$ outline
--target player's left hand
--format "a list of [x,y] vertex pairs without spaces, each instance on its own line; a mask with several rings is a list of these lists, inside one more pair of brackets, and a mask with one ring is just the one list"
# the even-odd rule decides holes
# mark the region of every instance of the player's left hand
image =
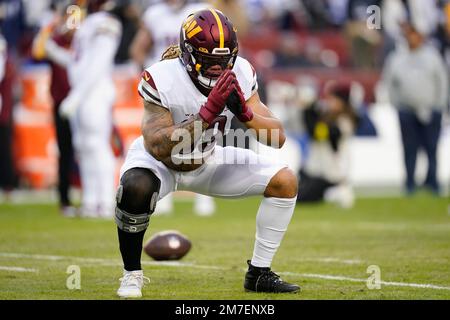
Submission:
[[79,100],[75,95],[71,94],[69,94],[62,102],[59,108],[59,115],[64,118],[69,119],[73,118],[79,105]]
[[247,104],[243,93],[237,80],[234,82],[235,88],[229,96],[226,102],[228,109],[242,122],[247,122],[253,120],[253,113],[251,109]]

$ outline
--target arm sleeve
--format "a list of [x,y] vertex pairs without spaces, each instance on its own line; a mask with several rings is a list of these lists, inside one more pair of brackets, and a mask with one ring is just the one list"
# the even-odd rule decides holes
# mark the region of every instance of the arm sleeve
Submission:
[[70,63],[72,59],[72,55],[70,51],[64,48],[59,46],[56,42],[51,39],[48,39],[45,45],[46,53],[48,58],[52,61],[63,67],[67,67]]

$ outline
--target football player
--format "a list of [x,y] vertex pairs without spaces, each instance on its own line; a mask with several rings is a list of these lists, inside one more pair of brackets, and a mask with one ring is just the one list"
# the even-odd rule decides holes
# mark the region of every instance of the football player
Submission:
[[[114,183],[115,160],[110,141],[112,129],[112,109],[115,98],[115,88],[112,76],[115,55],[120,41],[122,29],[121,24],[114,13],[125,1],[90,0],[88,4],[88,15],[81,23],[80,27],[75,33],[72,45],[72,60],[68,67],[68,72],[71,89],[68,95],[61,104],[59,112],[62,116],[69,118],[73,132],[73,138],[74,146],[79,163],[82,188],[82,215],[88,217],[112,217],[114,213]],[[104,5],[108,5],[109,11],[105,11]]]
[[[148,67],[160,60],[162,55],[169,45],[173,44],[178,42],[179,34],[179,27],[188,14],[208,7],[203,3],[189,3],[185,0],[167,0],[150,6],[145,12],[142,18],[143,24],[132,43],[130,53],[136,63],[142,66]],[[194,212],[198,215],[205,216],[209,216],[213,214],[215,210],[215,204],[212,198],[199,194],[195,194]],[[173,199],[172,194],[169,194],[158,203],[154,213],[163,214],[167,214],[173,211]],[[164,19],[159,18],[164,16]]]
[[[297,180],[295,174],[285,165],[247,149],[219,146],[214,139],[199,139],[197,134],[209,132],[211,128],[221,128],[223,133],[230,125],[230,119],[235,116],[248,128],[256,132],[257,138],[269,145],[281,147],[286,139],[280,122],[261,101],[257,92],[258,87],[256,73],[248,61],[238,56],[238,45],[236,31],[229,19],[219,11],[210,8],[190,14],[183,23],[180,32],[179,46],[170,46],[163,56],[163,60],[146,69],[143,73],[138,89],[144,101],[144,114],[142,124],[142,135],[131,145],[121,171],[119,188],[117,194],[116,219],[120,249],[124,265],[123,276],[117,294],[122,298],[140,297],[144,279],[140,261],[144,234],[157,201],[174,190],[186,190],[215,197],[236,198],[257,195],[263,196],[256,218],[256,237],[252,259],[247,261],[248,270],[245,276],[244,287],[247,291],[262,292],[299,292],[299,286],[284,281],[270,269],[272,261],[294,212],[297,194]],[[183,137],[180,150],[179,136]]]

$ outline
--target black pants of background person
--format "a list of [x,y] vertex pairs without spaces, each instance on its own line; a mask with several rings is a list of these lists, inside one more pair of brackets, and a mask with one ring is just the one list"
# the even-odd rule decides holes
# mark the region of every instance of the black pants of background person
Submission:
[[71,202],[69,198],[69,193],[71,173],[74,166],[74,152],[72,142],[72,136],[69,121],[61,117],[58,112],[59,108],[59,103],[54,109],[54,113],[53,113],[56,132],[57,143],[59,151],[58,168],[58,192],[60,204],[61,207],[70,206]]
[[424,185],[428,187],[437,194],[439,191],[439,187],[437,179],[437,147],[441,129],[441,122],[442,114],[434,110],[429,123],[422,123],[413,112],[405,110],[399,110],[399,116],[401,133],[403,145],[405,167],[407,176],[405,186],[408,193],[412,193],[416,189],[416,184],[414,179],[417,154],[421,147],[425,152],[428,159],[428,171]]
[[323,201],[325,192],[328,188],[337,185],[325,179],[320,177],[316,177],[309,175],[302,170],[300,170],[299,175],[299,182],[297,202],[314,202]]
[[16,176],[13,161],[12,139],[13,135],[12,126],[11,124],[5,124],[1,123],[0,126],[0,189],[7,191],[11,191],[16,185]]

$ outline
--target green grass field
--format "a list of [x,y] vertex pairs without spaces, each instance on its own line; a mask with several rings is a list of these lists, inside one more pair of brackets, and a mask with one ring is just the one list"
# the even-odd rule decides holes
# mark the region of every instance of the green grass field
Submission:
[[[178,263],[156,263],[143,254],[144,272],[152,281],[143,290],[144,299],[450,299],[450,216],[448,212],[448,199],[420,194],[410,198],[359,199],[353,209],[346,211],[327,204],[298,206],[286,235],[273,263],[273,269],[286,279],[302,285],[302,292],[294,295],[273,295],[245,293],[242,286],[247,259],[251,257],[253,247],[255,215],[259,202],[257,198],[229,201],[217,200],[218,212],[214,217],[197,217],[192,212],[192,203],[184,201],[175,203],[176,213],[171,216],[153,216],[146,239],[156,232],[168,229],[176,229],[187,235],[193,241],[193,249]],[[114,299],[122,271],[114,221],[68,219],[59,216],[56,205],[0,204],[0,299]],[[79,265],[81,272],[81,290],[66,289],[67,269],[68,265]],[[382,289],[368,289],[365,280],[370,276],[366,269],[371,265],[378,265],[381,271]]]

